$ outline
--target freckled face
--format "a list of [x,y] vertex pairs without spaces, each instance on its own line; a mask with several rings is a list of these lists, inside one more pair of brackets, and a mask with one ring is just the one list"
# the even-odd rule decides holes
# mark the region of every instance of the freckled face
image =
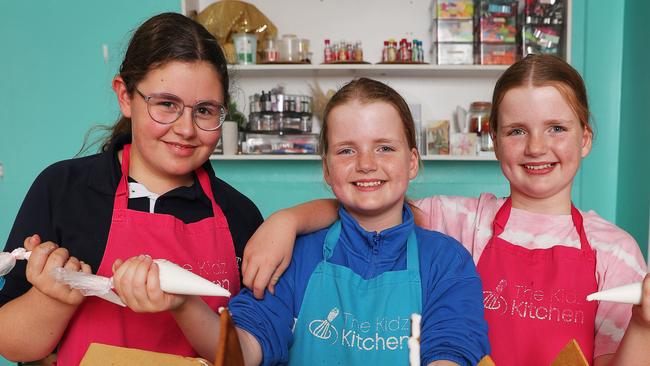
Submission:
[[418,168],[417,150],[409,148],[400,116],[395,108],[388,103],[376,102],[363,104],[355,101],[337,106],[331,110],[328,119],[328,140],[329,148],[323,162],[324,177],[338,199],[357,220],[362,221],[364,217],[389,216],[396,218],[401,222],[402,208],[409,181],[417,176]]
[[[147,110],[147,104],[138,93],[134,92],[128,103],[121,103],[121,109],[124,116],[131,117],[133,138],[132,147],[132,169],[145,170],[149,173],[162,178],[174,179],[190,177],[191,173],[205,162],[213,151],[221,135],[221,129],[214,131],[205,131],[200,129],[192,122],[192,108],[185,108],[181,117],[171,124],[160,124],[152,119]],[[165,93],[178,96],[186,106],[191,106],[200,101],[213,101],[220,104],[224,103],[223,88],[219,77],[211,64],[202,61],[198,62],[171,62],[150,71],[142,81],[135,87],[145,95]]]
[[499,109],[499,124],[495,144],[495,150],[504,174],[510,183],[513,202],[518,198],[541,200],[558,198],[571,201],[571,187],[582,158],[588,154],[591,148],[592,133],[582,128],[580,121],[561,93],[553,86],[542,87],[522,87],[511,89],[505,94]]

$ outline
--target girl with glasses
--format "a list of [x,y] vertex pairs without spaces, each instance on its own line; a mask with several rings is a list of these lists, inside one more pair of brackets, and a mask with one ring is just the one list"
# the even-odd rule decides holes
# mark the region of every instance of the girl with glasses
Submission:
[[[418,221],[424,227],[445,233],[459,240],[471,254],[482,279],[485,311],[492,351],[491,355],[497,365],[548,365],[571,339],[576,339],[591,365],[646,365],[649,359],[650,329],[650,277],[637,243],[629,234],[598,216],[594,211],[581,212],[572,205],[571,189],[581,161],[591,150],[593,134],[590,124],[586,89],[578,72],[560,58],[544,55],[529,55],[506,70],[497,82],[494,90],[490,126],[496,154],[504,174],[510,184],[510,197],[498,198],[488,193],[477,198],[434,196],[415,202]],[[257,297],[262,297],[268,282],[271,290],[291,259],[291,249],[295,234],[327,226],[337,218],[336,202],[323,200],[274,213],[251,239],[243,264],[244,283],[253,288]],[[606,302],[586,302],[589,293],[644,280],[643,300],[640,306]],[[275,243],[276,248],[270,251],[268,243]]]
[[[150,258],[167,259],[235,293],[241,289],[237,258],[241,258],[245,243],[262,221],[261,213],[250,200],[214,175],[209,159],[219,139],[229,97],[227,64],[219,44],[201,25],[180,14],[167,13],[153,17],[142,24],[133,35],[118,74],[112,82],[122,116],[112,128],[99,154],[56,163],[44,170],[32,185],[17,216],[5,250],[23,246],[32,251],[29,261],[20,263],[6,278],[6,283],[0,292],[0,324],[13,331],[0,333],[0,354],[11,360],[28,361],[42,358],[58,347],[58,365],[77,365],[92,341],[189,356],[196,356],[170,312],[182,302],[182,298],[161,292],[158,280],[158,269]],[[95,297],[84,298],[81,293],[55,281],[51,269],[62,266],[69,270],[90,272],[113,278],[116,291],[128,308],[123,308]],[[227,304],[227,298],[212,297],[205,300],[206,306],[214,310]]]

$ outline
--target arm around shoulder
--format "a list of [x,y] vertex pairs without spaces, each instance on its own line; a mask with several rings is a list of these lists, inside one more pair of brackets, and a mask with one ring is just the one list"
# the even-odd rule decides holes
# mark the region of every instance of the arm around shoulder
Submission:
[[245,249],[242,267],[244,285],[252,289],[256,298],[261,299],[266,288],[273,294],[275,284],[290,263],[296,235],[308,233],[324,228],[332,224],[338,218],[338,201],[331,199],[322,199],[305,203],[275,212],[262,224],[248,242]]

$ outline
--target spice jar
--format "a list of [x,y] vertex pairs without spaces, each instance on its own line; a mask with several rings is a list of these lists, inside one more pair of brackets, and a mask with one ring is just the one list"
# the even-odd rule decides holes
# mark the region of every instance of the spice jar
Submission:
[[467,116],[469,132],[477,133],[479,137],[479,146],[481,151],[493,151],[494,149],[490,134],[489,119],[490,115],[491,103],[487,102],[473,102],[470,106]]

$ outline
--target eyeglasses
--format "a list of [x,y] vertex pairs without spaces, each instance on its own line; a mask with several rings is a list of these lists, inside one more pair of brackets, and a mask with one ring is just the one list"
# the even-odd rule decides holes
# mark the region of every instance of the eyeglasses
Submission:
[[191,108],[192,112],[192,119],[196,126],[202,130],[209,131],[215,131],[221,127],[226,117],[227,111],[226,107],[220,104],[209,101],[200,101],[191,106],[186,106],[182,99],[175,95],[166,93],[145,95],[135,87],[135,90],[144,100],[147,105],[148,114],[156,122],[162,124],[170,124],[178,120],[182,115],[185,108]]

